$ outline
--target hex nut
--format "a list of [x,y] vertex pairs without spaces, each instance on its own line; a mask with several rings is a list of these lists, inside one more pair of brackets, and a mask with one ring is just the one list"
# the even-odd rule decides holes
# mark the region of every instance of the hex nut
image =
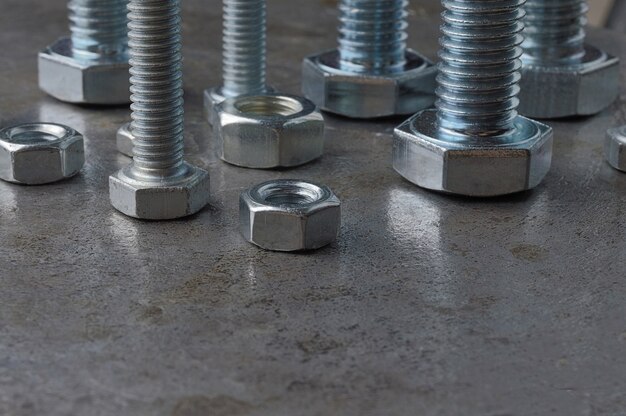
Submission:
[[619,81],[619,58],[614,57],[590,45],[586,45],[586,52],[584,60],[581,64],[567,66],[551,66],[525,61],[523,65],[520,98],[520,113],[528,117],[548,119],[575,116],[583,116],[596,114],[609,106],[618,96],[620,88]]
[[613,167],[618,170],[626,172],[626,126],[610,129],[608,129],[605,144],[605,156],[608,163]]
[[39,71],[39,86],[45,92],[61,101],[80,104],[96,104],[107,105],[126,104],[130,102],[130,88],[128,55],[124,54],[95,60],[80,59],[73,55],[71,39],[67,38],[62,38],[39,53],[38,59]]
[[213,125],[219,157],[226,162],[239,166],[251,168],[269,168],[298,166],[321,157],[324,149],[324,119],[313,103],[302,97],[280,94],[269,94],[257,96],[244,96],[226,99],[216,107],[217,122]]
[[[204,101],[204,106],[205,116],[207,120],[210,125],[214,125],[217,119],[217,115],[215,110],[217,105],[226,99],[226,97],[223,92],[223,87],[213,87],[215,88],[210,88],[204,91],[203,95]],[[264,94],[269,94],[274,93],[275,90],[272,87],[266,86]]]
[[303,62],[303,94],[320,108],[329,112],[354,118],[374,118],[397,115],[408,115],[432,106],[435,100],[437,67],[425,57],[412,50],[407,50],[407,62],[405,71],[396,74],[382,75],[367,75],[339,70],[339,53],[336,49],[305,58]]
[[437,110],[427,110],[417,114],[395,129],[393,148],[393,167],[398,173],[411,182],[423,188],[449,193],[469,196],[484,197],[503,195],[529,190],[537,186],[547,174],[551,165],[553,137],[552,129],[546,125],[518,116],[515,125],[515,133],[497,138],[475,137],[455,137],[455,140],[445,140],[440,137],[437,126]]
[[240,199],[240,230],[246,240],[264,249],[276,251],[293,251],[317,249],[332,243],[337,237],[341,221],[341,203],[337,196],[327,187],[300,180],[274,180],[257,185],[241,194]]
[[126,156],[133,157],[133,149],[134,145],[133,143],[134,137],[130,130],[130,123],[126,123],[119,128],[116,135],[116,146],[118,151]]
[[50,183],[74,176],[81,170],[85,161],[83,136],[73,129],[62,125],[49,123],[30,123],[7,128],[0,131],[0,179],[10,182],[28,185],[36,185]]
[[175,219],[191,215],[199,211],[208,203],[210,190],[209,176],[206,171],[185,163],[181,173],[173,180],[165,182],[161,181],[150,182],[143,177],[136,177],[130,166],[125,168],[110,176],[109,181],[110,199],[112,204],[118,211],[135,218],[153,220]]

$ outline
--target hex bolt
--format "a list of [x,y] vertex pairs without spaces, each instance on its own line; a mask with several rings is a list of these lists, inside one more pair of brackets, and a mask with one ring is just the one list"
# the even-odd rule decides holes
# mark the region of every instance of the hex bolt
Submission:
[[131,88],[132,131],[134,136],[133,162],[127,167],[110,176],[110,197],[112,205],[124,214],[137,218],[158,220],[178,218],[196,213],[208,203],[209,193],[209,177],[207,172],[183,161],[183,107],[180,0],[129,0],[129,32]]
[[62,101],[85,104],[125,104],[129,102],[127,15],[127,0],[71,0],[68,5],[71,37],[60,39],[39,54],[39,83],[42,90]]
[[586,0],[528,0],[525,6],[527,14],[525,18],[525,34],[522,75],[520,112],[527,116],[547,119],[574,116],[594,115],[607,107],[618,97],[619,85],[619,59],[585,43],[586,36],[585,29],[588,6]]
[[523,24],[523,0],[483,0],[469,2],[465,0],[442,0],[444,8],[440,56],[442,60],[439,68],[436,110],[426,110],[415,115],[396,129],[394,136],[393,167],[408,180],[424,188],[450,193],[471,196],[494,196],[523,191],[538,186],[550,168],[552,149],[552,129],[517,114],[521,62],[520,61]]
[[341,0],[339,7],[340,19],[338,49],[306,57],[303,63],[303,94],[326,111],[354,118],[371,118],[413,113],[431,106],[434,101],[436,69],[428,59],[407,47],[407,0]]

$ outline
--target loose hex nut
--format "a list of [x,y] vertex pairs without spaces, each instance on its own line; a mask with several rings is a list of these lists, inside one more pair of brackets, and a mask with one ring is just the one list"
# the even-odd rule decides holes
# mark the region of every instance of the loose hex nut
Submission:
[[304,98],[291,95],[268,94],[257,96],[245,96],[226,99],[216,107],[217,122],[213,124],[219,156],[222,160],[235,165],[251,168],[270,168],[299,166],[322,156],[324,147],[324,118],[312,102]]
[[626,171],[626,126],[621,127],[608,130],[605,145],[605,155],[606,159],[611,166],[621,171]]
[[118,151],[126,156],[133,157],[133,149],[134,145],[133,143],[134,137],[130,130],[130,123],[126,123],[119,128],[116,135],[116,146]]
[[374,118],[387,116],[412,114],[432,106],[435,100],[437,68],[426,58],[414,51],[408,50],[406,55],[407,63],[404,71],[387,75],[367,75],[339,70],[339,53],[336,49],[305,58],[303,64],[303,94],[325,111],[354,118]]
[[547,174],[551,165],[553,137],[552,129],[545,125],[519,116],[515,123],[516,132],[507,138],[469,138],[459,137],[456,141],[439,139],[438,134],[436,110],[427,110],[417,114],[396,128],[394,135],[393,154],[393,167],[398,173],[411,182],[423,188],[460,195],[483,197],[503,195],[529,190],[537,186]]
[[339,200],[328,187],[298,180],[276,180],[260,184],[242,193],[240,197],[240,229],[246,240],[264,249],[278,251],[289,251],[308,250],[320,248],[335,241],[340,227],[341,218],[341,204]]
[[50,123],[31,123],[3,129],[0,133],[0,179],[15,183],[30,185],[45,184],[71,177],[78,173],[83,166],[85,161],[83,135],[68,127]]
[[130,102],[129,64],[127,55],[123,54],[95,60],[78,59],[72,52],[71,38],[62,38],[39,53],[39,86],[45,92],[61,101],[80,104],[99,104],[106,105],[125,104]]
[[[223,93],[223,87],[216,87],[205,90],[203,95],[204,99],[204,104],[205,116],[207,120],[210,125],[214,125],[217,119],[216,106],[225,100],[226,98]],[[274,93],[275,90],[271,87],[267,86],[263,94],[269,94]]]

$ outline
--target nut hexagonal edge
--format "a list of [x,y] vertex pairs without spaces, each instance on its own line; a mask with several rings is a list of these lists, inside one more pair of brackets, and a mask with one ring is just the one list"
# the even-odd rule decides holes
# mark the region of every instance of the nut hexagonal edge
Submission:
[[134,137],[130,130],[130,123],[126,123],[119,128],[116,134],[116,147],[119,152],[129,157],[133,157]]
[[626,172],[626,126],[610,129],[607,132],[605,143],[605,157],[608,163],[614,168],[623,172]]

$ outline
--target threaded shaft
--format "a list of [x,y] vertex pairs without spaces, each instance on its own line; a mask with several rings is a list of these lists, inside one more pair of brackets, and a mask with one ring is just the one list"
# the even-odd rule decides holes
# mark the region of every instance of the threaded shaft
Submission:
[[406,63],[407,17],[408,0],[342,0],[339,7],[340,13],[339,45],[340,63],[340,69],[357,73],[380,74],[388,74],[402,71]]
[[118,54],[126,52],[128,43],[127,30],[127,8],[128,0],[70,0],[68,5],[72,46],[74,55],[85,58],[97,58],[103,56]]
[[526,38],[523,45],[526,60],[555,63],[568,63],[580,61],[585,54],[585,35],[586,15],[588,8],[586,0],[529,0],[526,4],[525,9],[527,13],[525,20],[525,34]]
[[129,6],[130,14],[129,33],[132,115],[131,130],[135,137],[133,153],[134,159],[132,169],[135,174],[146,176],[173,176],[181,172],[183,168],[183,107],[180,0],[130,0]]
[[224,83],[222,92],[227,98],[247,94],[260,94],[265,91],[266,77],[266,5],[265,0],[224,0],[223,62],[223,79]]
[[512,131],[517,114],[521,62],[519,58],[522,52],[519,46],[522,42],[523,18],[524,14],[522,7],[524,0],[442,0],[444,8],[440,56],[441,62],[439,69],[437,94],[438,124],[440,129],[471,136],[488,137],[503,134]]

